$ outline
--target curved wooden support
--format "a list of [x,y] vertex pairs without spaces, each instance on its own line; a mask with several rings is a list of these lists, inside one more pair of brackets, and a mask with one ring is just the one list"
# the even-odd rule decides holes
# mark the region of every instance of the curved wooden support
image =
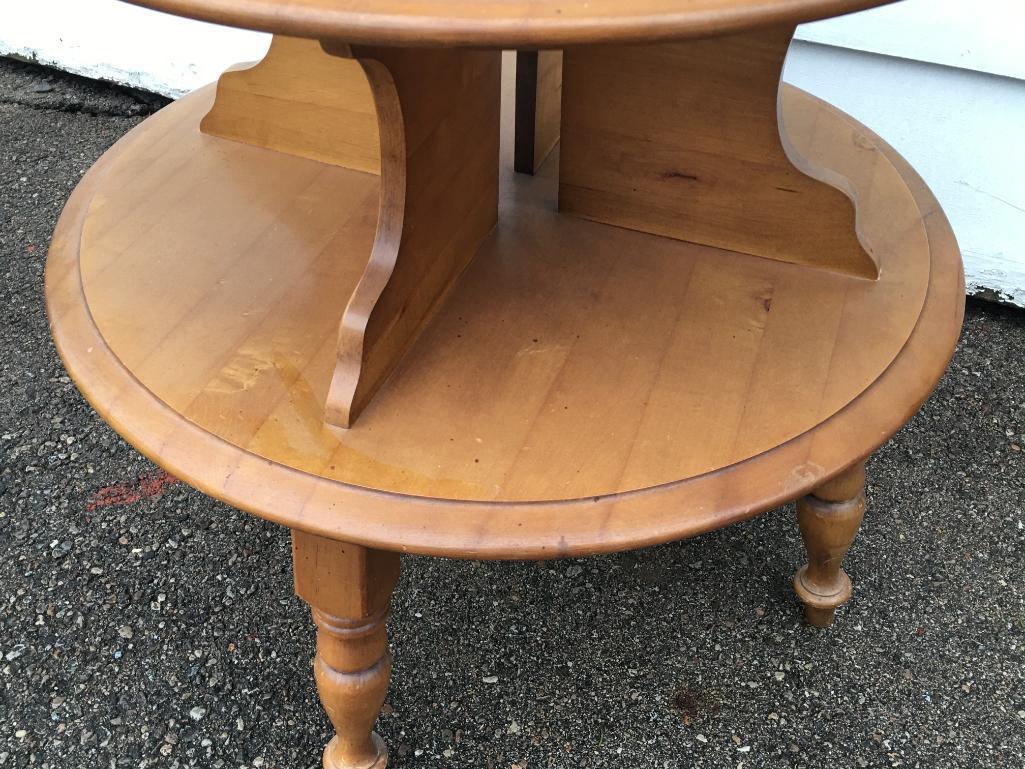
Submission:
[[372,729],[387,693],[391,664],[386,627],[390,596],[399,574],[399,556],[395,553],[374,550],[326,539],[293,530],[293,554],[296,593],[310,604],[317,629],[317,648],[314,669],[319,695],[336,734],[325,749],[323,761],[325,769],[384,769],[388,761],[387,747]]
[[804,605],[808,623],[824,628],[832,623],[836,608],[849,600],[852,591],[850,578],[842,568],[842,561],[857,533],[865,511],[865,496],[864,492],[865,472],[863,463],[859,463],[799,500],[797,504],[798,521],[810,562],[798,571],[794,578],[794,589]]
[[325,421],[348,428],[399,360],[453,282],[464,269],[497,221],[500,83],[501,52],[368,48],[325,43],[324,49],[337,56],[353,56],[362,64],[374,96],[379,123],[381,155],[381,186],[378,228],[369,263],[342,316],[338,340],[337,359],[325,410]]
[[789,25],[711,39],[648,46],[580,47],[564,51],[559,203],[560,211],[619,226],[793,263],[816,266],[875,280],[880,272],[871,245],[857,229],[850,185],[836,173],[803,161],[789,146],[778,113],[780,75],[794,28]]
[[229,71],[219,78],[215,103],[200,125],[205,133],[353,169],[381,174],[378,228],[366,270],[347,303],[340,323],[336,362],[325,407],[325,421],[348,428],[395,365],[497,221],[500,84],[501,52],[374,48],[275,36],[266,58],[254,65]]
[[204,133],[331,164],[377,174],[380,169],[379,134],[373,96],[365,75],[357,62],[328,55],[317,41],[275,35],[264,59],[253,65],[241,65],[224,73],[218,80],[215,103],[199,126]]

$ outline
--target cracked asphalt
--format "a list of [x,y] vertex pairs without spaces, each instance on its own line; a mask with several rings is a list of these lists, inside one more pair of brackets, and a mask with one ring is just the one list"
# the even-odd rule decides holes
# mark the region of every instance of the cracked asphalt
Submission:
[[[393,682],[378,730],[392,747],[392,767],[659,767],[972,767],[1025,767],[1025,548],[1025,435],[1025,314],[971,300],[962,339],[949,372],[926,407],[870,462],[869,512],[848,561],[855,597],[827,632],[806,627],[788,582],[803,556],[791,507],[697,539],[634,553],[550,563],[485,563],[406,557],[391,622]],[[31,767],[316,767],[331,731],[316,698],[310,664],[314,638],[307,609],[292,595],[287,531],[226,507],[160,473],[103,424],[69,383],[48,337],[41,287],[47,242],[62,205],[83,172],[113,141],[163,102],[159,99],[0,58],[0,611],[0,769]]]

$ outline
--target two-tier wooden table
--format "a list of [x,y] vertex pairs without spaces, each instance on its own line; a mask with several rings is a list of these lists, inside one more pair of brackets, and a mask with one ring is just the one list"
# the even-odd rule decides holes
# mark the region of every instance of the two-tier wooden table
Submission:
[[[864,460],[914,413],[940,377],[955,345],[963,310],[962,268],[953,235],[934,198],[906,162],[869,130],[817,99],[778,82],[795,23],[879,4],[876,0],[146,0],[145,6],[276,33],[269,54],[148,118],[113,147],[84,178],[66,206],[50,250],[45,287],[53,334],[70,374],[102,416],[149,458],[213,497],[292,528],[296,590],[312,607],[319,634],[314,675],[337,734],[323,756],[328,769],[383,768],[388,752],[371,730],[386,692],[390,665],[385,622],[402,552],[479,559],[553,558],[637,548],[701,534],[795,500],[809,562],[793,580],[811,623],[826,626],[852,589],[840,565],[864,514]],[[516,73],[503,75],[503,49],[518,49]]]

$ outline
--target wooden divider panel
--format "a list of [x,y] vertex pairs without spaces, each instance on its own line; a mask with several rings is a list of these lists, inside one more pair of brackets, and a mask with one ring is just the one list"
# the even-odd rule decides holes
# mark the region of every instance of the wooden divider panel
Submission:
[[564,53],[559,204],[560,211],[623,227],[793,263],[816,266],[873,279],[880,273],[871,246],[856,228],[852,186],[836,173],[805,162],[789,147],[778,116],[778,94],[781,71],[794,27],[784,26],[710,39],[643,46],[592,46],[567,49]]
[[366,269],[351,296],[337,298],[346,307],[339,328],[336,365],[325,409],[326,422],[348,428],[402,355],[497,220],[501,52],[370,48],[276,36],[266,57],[254,66],[228,71],[219,79],[215,103],[200,125],[204,133],[382,176],[377,231]]
[[347,428],[390,373],[497,221],[498,193],[501,70],[501,52],[355,47],[325,42],[324,49],[337,56],[351,56],[362,64],[374,95],[380,132],[381,158],[380,204],[376,237],[367,269],[349,300],[340,324],[336,362],[325,409],[325,420]]
[[554,149],[559,140],[562,76],[562,51],[517,51],[516,59],[514,167],[517,172],[531,174],[537,171]]
[[201,122],[201,132],[212,135],[370,173],[380,173],[379,134],[373,96],[365,74],[357,62],[327,54],[317,41],[276,35],[265,58],[254,65],[243,65],[225,72],[218,80],[215,104]]

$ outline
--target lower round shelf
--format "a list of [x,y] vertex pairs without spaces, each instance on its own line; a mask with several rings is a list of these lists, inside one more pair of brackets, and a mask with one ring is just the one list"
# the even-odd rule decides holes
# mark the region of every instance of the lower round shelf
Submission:
[[377,177],[199,134],[198,121],[211,104],[209,88],[184,99],[142,123],[102,158],[74,192],[53,239],[47,269],[47,297],[54,338],[70,373],[97,410],[142,453],[208,494],[291,527],[375,547],[466,557],[544,557],[626,549],[690,536],[752,515],[797,497],[871,452],[909,419],[942,374],[960,331],[964,280],[956,243],[937,203],[913,170],[877,137],[827,105],[788,87],[783,100],[791,139],[800,151],[851,180],[859,207],[859,225],[877,245],[881,276],[875,281],[690,244],[561,216],[555,210],[554,162],[541,177],[505,176],[499,225],[409,353],[350,431],[324,425],[323,412],[341,310],[367,263],[376,223]]

